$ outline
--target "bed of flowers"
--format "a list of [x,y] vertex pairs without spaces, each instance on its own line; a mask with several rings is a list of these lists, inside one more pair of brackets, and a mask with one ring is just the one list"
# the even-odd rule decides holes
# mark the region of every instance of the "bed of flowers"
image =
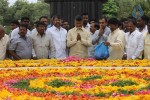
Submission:
[[18,70],[14,70],[10,69],[4,70],[0,70],[0,98],[3,100],[108,100],[149,100],[150,96],[150,69],[102,69],[98,68],[96,69],[74,68],[50,68],[44,69],[36,68],[38,69]]
[[150,61],[145,59],[146,60],[96,60],[91,58],[87,58],[83,59],[74,57],[69,57],[65,59],[50,59],[34,60],[24,60],[16,61],[8,60],[0,61],[0,68],[11,68],[16,67],[14,68],[19,67],[46,67],[44,66],[53,67],[67,67],[65,66],[72,67],[84,66],[97,67],[146,67],[150,66]]
[[[149,100],[150,96],[150,69],[148,68],[150,65],[150,61],[145,59],[143,60],[97,60],[90,58],[81,59],[74,57],[69,57],[64,59],[51,59],[29,60],[22,60],[16,61],[8,60],[0,61],[0,100],[108,100]],[[110,67],[110,69],[103,69],[103,67]],[[121,69],[111,69],[113,68],[122,67]],[[138,67],[133,69],[128,69],[131,67]],[[130,67],[128,68],[123,68],[124,67]]]

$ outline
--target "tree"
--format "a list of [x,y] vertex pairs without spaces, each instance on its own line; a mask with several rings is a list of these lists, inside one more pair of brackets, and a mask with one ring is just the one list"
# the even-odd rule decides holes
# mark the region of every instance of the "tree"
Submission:
[[5,16],[4,18],[5,15],[6,10],[7,12],[8,4],[8,0],[1,0],[0,5],[0,24],[4,24],[4,22]]
[[36,3],[29,3],[25,0],[19,0],[14,3],[14,5],[10,6],[8,6],[8,1],[6,0],[2,0],[0,3],[0,23],[4,25],[9,25],[9,23],[13,20],[20,20],[22,16],[23,17],[29,17],[31,21],[35,21],[39,19],[39,18],[44,15],[47,16],[51,15],[48,13],[50,13],[49,10],[50,9],[48,4],[44,3],[44,1],[42,0],[40,0]]
[[116,17],[118,14],[119,8],[114,0],[109,0],[107,3],[103,4],[103,15],[109,18],[114,17]]
[[145,15],[146,15],[150,16],[150,11],[149,10],[150,4],[150,0],[115,0],[115,1],[117,4],[119,8],[118,17],[119,18],[123,18],[127,17],[132,16],[132,12],[135,7],[140,5],[144,11]]

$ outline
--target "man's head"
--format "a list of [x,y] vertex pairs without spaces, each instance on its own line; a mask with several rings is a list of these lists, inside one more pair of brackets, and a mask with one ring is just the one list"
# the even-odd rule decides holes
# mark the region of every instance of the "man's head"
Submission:
[[25,37],[27,33],[27,28],[29,27],[25,24],[21,24],[19,27],[19,33],[21,37]]
[[95,19],[91,19],[90,21],[90,25],[91,24],[96,22]]
[[64,29],[69,30],[70,26],[68,21],[63,21],[63,28],[66,28]]
[[46,24],[43,22],[39,22],[41,21],[37,22],[36,26],[37,32],[41,35],[43,35],[45,32],[46,28]]
[[99,29],[99,24],[97,23],[91,23],[90,26],[90,30],[92,33],[96,33],[94,32]]
[[60,28],[60,27],[62,23],[62,18],[58,15],[54,15],[53,18],[53,25],[58,28]]
[[118,26],[119,22],[118,19],[114,18],[111,18],[108,22],[108,24],[112,32],[118,28],[119,28],[119,24]]
[[75,17],[75,26],[78,28],[82,28],[83,24],[83,21],[82,16],[78,15]]
[[23,24],[29,26],[30,20],[28,17],[22,17],[21,20],[21,24]]
[[123,30],[123,23],[120,19],[119,22],[118,26],[119,24],[119,29],[122,30]]
[[4,37],[5,33],[5,30],[3,26],[1,24],[0,27],[0,40]]
[[126,18],[122,18],[121,21],[123,24],[123,30],[126,30],[127,29],[128,19]]
[[45,25],[48,25],[48,17],[46,16],[41,16],[39,19],[39,21],[45,23]]
[[10,26],[11,30],[12,30],[18,27],[19,26],[19,22],[17,20],[13,20],[12,22],[11,20]]
[[82,13],[82,15],[81,15],[83,19],[83,26],[85,27],[87,24],[89,19],[88,14],[89,13]]
[[130,33],[131,33],[135,30],[136,26],[136,21],[134,19],[130,19],[129,21],[128,19],[128,27],[127,28]]
[[147,17],[145,15],[141,17],[138,17],[137,22],[137,27],[139,28],[143,27],[141,28],[145,27],[147,19]]
[[99,19],[99,26],[103,28],[101,29],[105,29],[105,28],[107,25],[108,24],[107,19],[106,17],[102,17],[100,18]]

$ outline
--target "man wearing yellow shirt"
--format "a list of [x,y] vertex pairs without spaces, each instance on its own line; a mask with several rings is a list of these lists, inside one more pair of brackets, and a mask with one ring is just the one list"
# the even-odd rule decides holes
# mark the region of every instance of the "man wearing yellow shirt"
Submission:
[[144,42],[144,57],[145,59],[149,59],[150,61],[150,20],[148,23],[148,27],[147,25],[148,29],[148,33],[145,37]]
[[69,56],[75,56],[80,58],[84,58],[88,57],[88,47],[92,45],[92,43],[90,37],[90,33],[84,28],[83,27],[83,21],[82,16],[78,15],[75,17],[75,27],[69,30],[68,34],[67,35],[67,45],[70,49],[69,54]]
[[108,59],[111,60],[116,60],[120,59],[121,60],[123,56],[124,52],[125,42],[125,34],[124,32],[120,30],[118,25],[119,21],[115,18],[111,18],[108,22],[108,24],[111,30],[111,32],[108,37],[108,39],[105,43],[105,45],[109,46],[109,51],[110,55]]

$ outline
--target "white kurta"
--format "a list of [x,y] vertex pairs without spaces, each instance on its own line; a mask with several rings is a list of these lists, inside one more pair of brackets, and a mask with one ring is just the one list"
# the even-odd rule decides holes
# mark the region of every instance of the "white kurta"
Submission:
[[109,34],[108,39],[107,41],[110,42],[109,51],[110,55],[108,59],[111,60],[115,60],[122,59],[122,58],[124,54],[125,39],[125,33],[121,30],[119,28],[117,29],[111,33]]
[[66,43],[67,31],[63,28],[62,27],[59,29],[57,28],[53,25],[52,27],[47,29],[46,34],[47,34],[51,35],[55,46],[56,52],[56,53],[55,57],[58,58],[66,58],[67,57],[66,48]]
[[4,36],[0,41],[0,60],[1,60],[5,59],[6,55],[7,46],[9,41],[9,36],[5,34]]
[[145,59],[149,59],[150,61],[150,34],[149,33],[145,36],[144,45],[144,57]]
[[46,34],[43,34],[42,38],[41,35],[37,32],[38,33],[33,33],[30,35],[30,39],[33,47],[32,52],[33,57],[37,57],[39,59],[47,59],[49,57],[50,58],[54,58],[55,56],[55,48],[52,38],[51,39],[50,35]]
[[143,45],[144,41],[143,38],[143,34],[137,30],[136,30],[130,34],[128,31],[128,34],[127,32],[125,36],[126,42],[126,47],[125,47],[127,55],[127,59],[134,59],[139,58],[140,55],[143,50],[144,44]]
[[[145,38],[145,36],[146,36],[148,32],[147,25],[145,25],[144,29],[140,32],[143,34],[143,38]],[[140,30],[138,29],[137,29],[138,31]]]

